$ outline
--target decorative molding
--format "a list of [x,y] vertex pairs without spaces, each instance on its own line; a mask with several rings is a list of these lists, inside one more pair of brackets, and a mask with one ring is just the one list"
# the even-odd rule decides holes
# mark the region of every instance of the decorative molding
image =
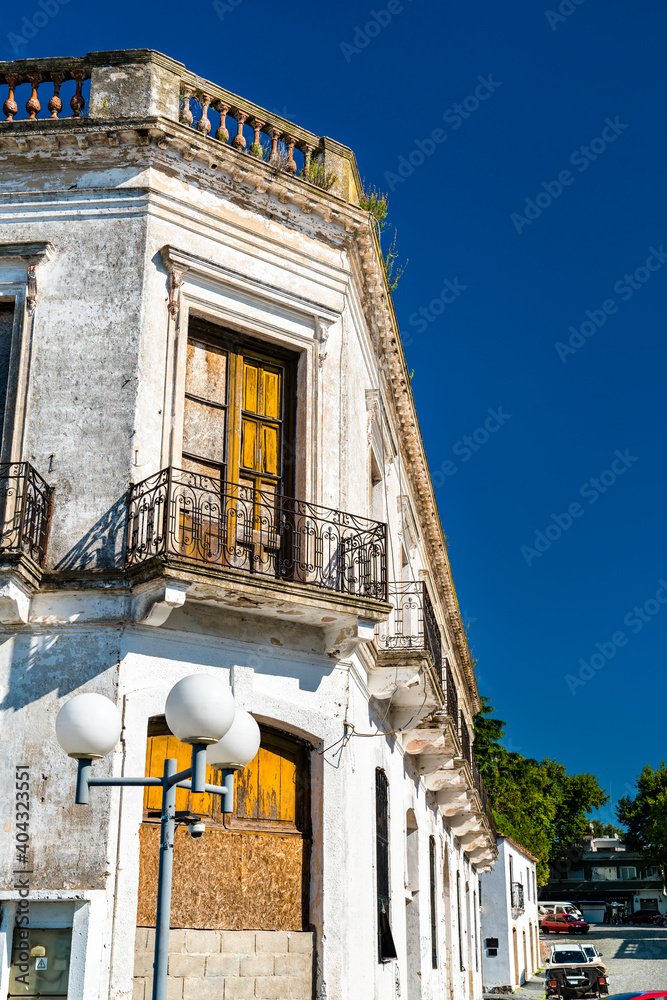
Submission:
[[49,259],[55,250],[51,242],[26,242],[24,243],[0,243],[0,265],[6,262],[11,263],[23,262],[28,266],[35,266]]
[[348,626],[335,625],[325,629],[324,636],[325,654],[338,660],[347,659],[354,653],[360,643],[370,643],[375,637],[375,621],[371,619],[358,618],[355,624]]
[[38,285],[37,287],[37,265],[33,264],[29,264],[27,268],[27,285],[26,306],[28,314],[31,315],[34,313],[36,305]]
[[164,624],[173,610],[184,605],[189,584],[185,581],[169,580],[149,584],[140,588],[136,588],[133,598],[132,616],[134,621],[141,624],[158,627]]
[[373,432],[373,424],[377,417],[379,408],[379,390],[375,389],[366,389],[365,392],[367,415],[367,441],[369,448],[372,442]]
[[171,270],[170,275],[169,301],[168,308],[169,313],[173,321],[177,320],[180,308],[181,294],[181,289],[183,282],[183,276],[182,272],[175,270]]
[[319,344],[318,355],[318,368],[323,368],[327,355],[326,345],[329,337],[330,329],[336,319],[316,314],[314,316],[316,334],[316,338]]

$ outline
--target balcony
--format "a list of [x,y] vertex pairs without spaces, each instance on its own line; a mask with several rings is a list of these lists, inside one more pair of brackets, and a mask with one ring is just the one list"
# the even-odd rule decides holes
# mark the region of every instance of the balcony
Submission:
[[525,910],[524,899],[524,888],[522,884],[517,882],[511,882],[511,907],[513,916],[517,916]]
[[0,463],[0,552],[4,556],[26,554],[39,568],[43,566],[46,554],[53,490],[29,463]]
[[369,691],[379,701],[391,700],[391,723],[394,728],[399,728],[410,721],[417,721],[436,710],[445,710],[442,646],[440,631],[426,585],[421,581],[394,581],[388,583],[388,598],[393,606],[388,620],[376,627],[376,658],[369,674]]
[[16,624],[28,621],[30,598],[39,585],[46,554],[51,512],[53,490],[29,463],[0,463],[0,621],[6,624]]
[[263,614],[302,624],[325,626],[332,638],[339,626],[350,627],[350,617],[366,622],[363,641],[371,640],[375,623],[388,615],[386,568],[386,525],[363,517],[252,488],[169,467],[130,488],[128,508],[126,564],[135,584],[160,575],[179,579],[191,600],[228,606],[244,613]]

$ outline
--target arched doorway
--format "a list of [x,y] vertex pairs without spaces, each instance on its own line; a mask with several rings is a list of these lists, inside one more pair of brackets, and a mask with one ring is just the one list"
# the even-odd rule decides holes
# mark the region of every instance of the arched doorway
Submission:
[[531,923],[529,926],[530,948],[531,962],[529,973],[531,975],[534,973],[537,967],[535,960],[535,948],[534,929],[534,925]]
[[513,927],[512,931],[514,966],[514,985],[519,986],[520,984],[519,959],[518,952],[518,940],[516,927]]

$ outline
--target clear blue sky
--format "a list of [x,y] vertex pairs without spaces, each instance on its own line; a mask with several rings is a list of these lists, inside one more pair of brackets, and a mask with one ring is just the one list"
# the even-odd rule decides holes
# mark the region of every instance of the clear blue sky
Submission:
[[[149,46],[175,57],[201,75],[355,151],[362,176],[390,193],[390,218],[408,266],[395,294],[417,404],[470,641],[479,663],[480,686],[509,725],[510,747],[532,756],[554,755],[572,769],[593,771],[617,800],[645,763],[657,764],[665,754],[665,649],[667,625],[665,545],[665,310],[667,299],[667,187],[665,180],[667,7],[654,0],[638,5],[614,0],[566,0],[549,8],[546,1],[438,3],[421,0],[279,4],[258,0],[167,2],[95,4],[69,0],[21,50],[20,56],[82,55],[91,50]],[[40,6],[31,0],[5,13],[0,58],[13,57],[8,33],[20,34]]]

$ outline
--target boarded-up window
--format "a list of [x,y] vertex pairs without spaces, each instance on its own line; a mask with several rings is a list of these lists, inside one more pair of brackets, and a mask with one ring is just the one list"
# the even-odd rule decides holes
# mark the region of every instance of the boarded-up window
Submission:
[[[269,727],[262,727],[262,742],[258,755],[248,768],[236,774],[234,815],[223,817],[218,796],[194,794],[178,789],[176,810],[204,816],[207,829],[203,837],[194,841],[182,827],[177,828],[175,839],[171,927],[228,929],[301,930],[308,929],[308,894],[310,843],[309,814],[309,751],[306,743]],[[154,926],[159,842],[159,789],[146,789],[144,801],[144,822],[141,829],[140,886],[137,921],[139,926]],[[150,722],[146,761],[147,775],[161,776],[165,757],[177,758],[179,769],[190,766],[191,749],[169,733],[163,718]],[[215,773],[209,769],[206,782],[217,783]]]

